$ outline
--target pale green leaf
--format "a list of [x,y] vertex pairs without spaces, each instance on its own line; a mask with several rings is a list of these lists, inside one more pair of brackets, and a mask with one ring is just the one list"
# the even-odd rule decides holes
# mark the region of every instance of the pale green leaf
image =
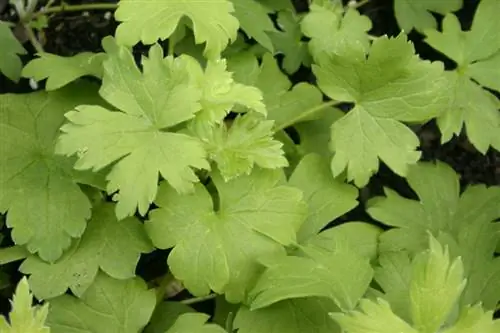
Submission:
[[23,278],[17,285],[11,304],[12,308],[9,314],[9,323],[4,316],[0,316],[0,332],[5,333],[50,333],[51,331],[47,325],[45,324],[49,309],[49,304],[45,304],[41,306],[32,306],[33,297],[30,291],[28,282],[26,278]]
[[155,290],[147,290],[146,284],[139,278],[124,280],[116,280],[100,272],[95,281],[80,298],[68,295],[59,296],[50,301],[50,310],[48,318],[48,324],[52,333],[137,333],[141,332],[150,319],[156,304]]
[[493,312],[491,311],[486,312],[482,309],[480,305],[475,305],[473,306],[464,308],[464,309],[460,315],[458,321],[451,327],[441,332],[446,333],[479,333],[477,332],[486,333],[495,333],[499,332],[500,328],[500,320],[493,320]]
[[443,247],[435,238],[430,237],[430,250],[417,254],[412,263],[412,274],[409,292],[410,298],[410,308],[414,326],[420,332],[436,332],[446,321],[458,300],[465,286],[466,282],[462,260],[459,257],[451,261],[448,249]]
[[7,226],[13,228],[12,235],[14,242],[19,245],[25,245],[30,252],[39,254],[43,260],[54,261],[70,246],[72,238],[80,237],[84,232],[87,220],[90,216],[91,204],[86,196],[80,189],[77,182],[85,182],[85,178],[72,170],[73,161],[54,155],[54,148],[59,129],[64,121],[64,113],[85,101],[97,103],[95,86],[84,84],[71,86],[56,92],[39,92],[27,94],[8,94],[0,95],[0,155],[0,212],[7,213]]
[[238,329],[238,333],[253,333],[257,332],[266,333],[333,333],[339,331],[337,324],[329,318],[328,312],[339,310],[330,300],[319,298],[302,298],[282,301],[261,309],[251,310],[247,306],[242,306],[235,317],[234,328]]
[[199,181],[193,169],[209,169],[205,151],[200,141],[194,137],[176,132],[171,128],[195,117],[201,106],[199,102],[202,93],[190,82],[188,66],[191,62],[182,57],[176,58],[169,57],[164,58],[160,47],[156,45],[150,49],[149,58],[143,58],[143,74],[137,68],[131,52],[124,47],[114,45],[112,40],[104,40],[108,57],[104,64],[103,84],[100,90],[101,97],[121,111],[113,111],[94,105],[82,105],[65,114],[69,122],[61,128],[62,134],[58,140],[57,153],[67,155],[78,155],[76,169],[86,169],[99,170],[119,160],[112,167],[107,177],[108,182],[107,189],[108,193],[118,192],[115,197],[117,201],[116,212],[119,219],[134,214],[137,208],[140,214],[145,215],[156,195],[159,175],[163,176],[174,189],[184,193],[193,190],[193,184]]
[[169,330],[164,333],[225,333],[226,331],[221,327],[215,324],[211,323],[206,323],[210,317],[208,315],[201,313],[187,313],[180,315],[176,321]]
[[338,179],[334,179],[329,169],[328,160],[316,154],[307,154],[301,161],[295,169],[289,181],[289,185],[299,188],[304,194],[304,199],[308,204],[309,209],[306,221],[303,223],[298,235],[299,241],[303,241],[315,235],[330,222],[348,212],[358,205],[358,190],[354,187],[345,183]]
[[278,258],[266,264],[267,267],[250,293],[250,298],[252,310],[265,307],[283,300],[316,296],[330,298],[341,310],[352,310],[365,293],[373,277],[373,272],[368,259],[362,257],[353,251],[341,250],[334,252],[314,247],[306,247],[303,256],[290,256]]
[[163,249],[174,247],[168,258],[169,266],[172,272],[193,295],[200,296],[208,294],[211,289],[217,292],[225,292],[228,301],[237,302],[242,300],[250,283],[256,276],[260,270],[257,259],[262,256],[267,256],[283,251],[283,245],[295,244],[296,233],[305,217],[306,207],[299,190],[285,185],[284,175],[281,170],[263,170],[255,168],[249,176],[241,176],[226,183],[217,173],[211,176],[220,197],[217,204],[218,210],[214,212],[214,202],[206,188],[201,185],[196,185],[194,193],[182,196],[166,184],[161,185],[156,204],[159,208],[152,211],[146,229],[156,247]]
[[401,29],[408,33],[414,28],[420,32],[430,28],[436,28],[437,24],[436,20],[431,12],[442,14],[442,15],[459,10],[463,4],[463,0],[394,0],[394,6],[395,16],[398,24]]
[[288,162],[284,155],[282,148],[282,143],[274,139],[272,129],[274,125],[274,121],[264,120],[262,117],[249,113],[242,116],[239,116],[229,124],[224,123],[220,125],[212,126],[200,126],[194,129],[196,134],[204,144],[210,158],[215,161],[222,175],[226,181],[244,174],[249,175],[255,166],[267,169],[273,169],[282,168],[288,166]]
[[157,305],[149,323],[147,327],[145,328],[144,333],[164,333],[168,331],[172,326],[180,315],[187,313],[195,312],[196,311],[189,306],[179,302],[165,301]]
[[384,299],[378,299],[376,302],[368,299],[364,299],[360,301],[360,310],[353,311],[347,314],[339,313],[332,313],[331,315],[347,333],[420,333],[414,329],[407,323],[393,313],[389,304]]
[[139,260],[140,254],[152,251],[152,247],[141,222],[132,217],[118,222],[114,213],[114,207],[110,204],[103,204],[99,207],[94,208],[93,215],[84,234],[57,262],[50,264],[43,261],[35,256],[28,257],[22,264],[19,270],[26,274],[30,274],[29,282],[36,297],[40,299],[47,299],[62,295],[69,289],[77,296],[81,296],[93,282],[100,269],[116,279],[134,278],[136,266]]
[[313,3],[310,7],[310,12],[301,20],[301,28],[304,35],[310,38],[309,47],[310,52],[314,59],[317,60],[326,54],[337,54],[346,52],[352,46],[367,50],[369,46],[369,41],[367,32],[371,29],[372,24],[369,18],[360,14],[356,9],[348,8],[345,13],[341,6],[333,6],[329,4],[322,6]]
[[471,63],[478,60],[485,60],[500,50],[500,22],[497,15],[500,10],[500,2],[495,0],[482,0],[477,7],[471,29],[467,36],[468,63]]
[[13,34],[9,26],[6,22],[0,21],[0,45],[2,46],[0,50],[0,74],[4,74],[8,78],[13,81],[18,82],[21,76],[22,67],[23,65],[19,55],[23,55],[27,53],[27,52],[22,45],[16,38]]
[[334,177],[347,170],[347,180],[353,180],[357,186],[363,186],[367,184],[372,174],[378,171],[379,159],[386,163],[394,172],[402,176],[406,176],[408,166],[418,162],[421,153],[415,150],[419,144],[418,136],[401,122],[424,122],[438,115],[448,103],[448,97],[443,91],[447,82],[444,77],[442,64],[422,61],[414,53],[414,49],[404,34],[394,38],[381,37],[374,42],[366,59],[361,50],[351,49],[350,56],[333,55],[322,57],[318,65],[313,65],[313,70],[318,80],[318,85],[331,99],[355,103],[355,107],[342,118],[334,123],[332,127],[331,145],[334,155],[331,166]]
[[154,44],[159,39],[164,40],[170,37],[175,31],[181,19],[187,17],[192,23],[196,44],[206,43],[205,54],[210,59],[218,58],[229,42],[236,39],[239,26],[238,20],[234,15],[234,7],[231,1],[225,0],[198,1],[188,0],[150,0],[146,2],[133,0],[121,0],[115,15],[116,20],[121,22],[117,29],[116,35],[119,42],[131,47],[141,41],[145,44]]
[[247,35],[249,37],[254,39],[272,53],[274,51],[272,42],[269,36],[269,32],[277,32],[269,15],[273,11],[262,4],[257,0],[231,0],[234,7],[234,15],[238,20],[242,29]]
[[31,61],[23,68],[22,76],[26,78],[33,78],[36,82],[47,78],[46,87],[47,91],[58,89],[79,78],[87,75],[101,78],[103,70],[102,64],[106,56],[102,53],[95,53],[83,52],[71,57],[64,57],[53,54],[47,53],[38,54],[38,58]]

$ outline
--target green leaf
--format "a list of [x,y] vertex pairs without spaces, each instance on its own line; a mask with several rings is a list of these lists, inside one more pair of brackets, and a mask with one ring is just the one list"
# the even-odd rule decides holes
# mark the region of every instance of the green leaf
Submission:
[[328,313],[337,309],[333,303],[329,299],[315,298],[302,298],[282,301],[261,309],[251,310],[245,306],[241,307],[236,316],[234,324],[234,328],[238,329],[238,333],[252,333],[256,332],[265,333],[327,333],[338,332],[338,327],[334,321],[330,319]]
[[79,298],[87,290],[97,276],[99,269],[116,279],[126,279],[135,277],[135,270],[141,253],[146,253],[153,250],[142,223],[134,217],[118,222],[116,218],[113,205],[109,204],[104,204],[94,209],[92,218],[88,223],[85,233],[57,262],[50,264],[45,262],[33,255],[24,261],[19,270],[26,274],[31,274],[29,281],[35,296],[40,299],[48,299],[64,294],[68,288]]
[[499,331],[500,327],[500,320],[493,320],[493,311],[486,312],[482,309],[480,305],[474,305],[474,306],[465,308],[460,315],[458,320],[453,327],[450,328],[443,331],[443,333],[474,333],[478,332],[485,333],[495,333]]
[[18,82],[20,78],[23,64],[18,55],[23,55],[27,53],[27,52],[22,45],[13,34],[9,26],[6,22],[0,21],[0,44],[2,47],[0,53],[0,73],[5,75],[6,77],[15,82]]
[[344,251],[340,249],[334,252],[314,247],[307,247],[303,257],[291,256],[277,258],[266,264],[267,267],[250,293],[251,309],[259,309],[283,300],[315,296],[329,298],[342,310],[350,310],[354,308],[359,300],[365,293],[373,277],[373,271],[367,259],[360,256],[352,250]]
[[121,111],[113,111],[94,105],[81,105],[65,115],[69,122],[61,128],[62,134],[58,140],[57,153],[67,155],[78,154],[78,160],[74,168],[99,170],[119,160],[112,168],[107,177],[108,182],[107,190],[110,194],[118,191],[116,213],[119,219],[134,214],[137,208],[140,214],[145,215],[156,195],[159,175],[163,176],[173,188],[180,192],[185,193],[193,190],[193,183],[199,181],[193,169],[209,169],[205,151],[200,141],[195,137],[175,132],[173,127],[193,118],[200,109],[200,92],[190,81],[189,72],[186,67],[190,62],[184,58],[164,58],[160,47],[156,45],[150,49],[149,58],[142,59],[143,73],[137,68],[131,52],[124,47],[114,45],[112,40],[108,39],[104,41],[108,57],[104,64],[103,84],[100,90],[101,97]]
[[410,308],[414,326],[420,332],[436,332],[444,323],[450,314],[458,300],[465,286],[466,282],[464,278],[464,267],[461,259],[457,258],[451,261],[448,249],[443,247],[436,239],[431,236],[430,241],[430,250],[417,254],[412,263],[412,278],[409,291],[410,299]]
[[444,1],[428,0],[394,0],[394,10],[396,19],[398,24],[401,29],[408,33],[414,28],[421,32],[427,29],[436,28],[437,24],[436,20],[431,12],[438,13],[444,15],[451,12],[458,11],[463,5],[463,0],[448,0]]
[[239,26],[238,20],[235,16],[232,2],[225,0],[215,0],[206,3],[172,0],[153,0],[146,2],[139,2],[135,0],[121,0],[115,15],[115,19],[120,22],[116,32],[117,39],[121,44],[132,46],[140,41],[145,44],[155,44],[159,39],[165,40],[173,34],[182,18],[187,17],[192,23],[196,44],[206,43],[205,54],[209,59],[218,58],[229,42],[236,39]]
[[196,185],[194,193],[186,195],[180,195],[165,183],[161,185],[155,204],[161,208],[151,211],[150,221],[146,222],[146,229],[156,247],[163,249],[174,247],[168,258],[168,263],[172,272],[194,296],[207,295],[211,289],[219,293],[225,292],[228,301],[237,302],[242,300],[250,283],[256,276],[260,270],[257,259],[262,256],[267,256],[284,251],[282,245],[290,245],[296,242],[296,233],[305,217],[306,207],[299,190],[285,185],[284,173],[280,170],[263,170],[255,168],[251,174],[225,182],[219,174],[215,173],[212,178],[220,198],[217,211],[214,211],[214,202],[206,188],[201,185]]
[[157,305],[150,321],[147,327],[145,328],[144,333],[164,333],[168,331],[174,324],[178,317],[183,314],[188,313],[194,312],[196,311],[189,306],[179,302],[166,301]]
[[0,331],[3,333],[50,333],[51,331],[45,324],[50,305],[36,306],[32,307],[33,297],[30,292],[29,285],[26,278],[23,278],[18,284],[11,303],[12,308],[9,317],[9,323],[4,316],[0,316]]
[[486,87],[500,92],[500,69],[500,23],[492,15],[500,10],[500,5],[499,1],[484,0],[479,5],[470,31],[462,31],[460,23],[457,17],[451,14],[447,15],[444,19],[442,33],[435,30],[426,30],[426,42],[432,47],[457,63],[457,69],[448,73],[450,102],[444,113],[438,119],[438,124],[442,134],[442,142],[448,142],[454,134],[459,135],[464,125],[470,142],[484,155],[490,146],[500,151],[500,126],[499,99],[488,91],[480,87]]
[[102,64],[106,57],[104,53],[95,53],[83,52],[71,57],[64,57],[53,54],[47,53],[38,54],[38,58],[30,61],[23,69],[22,76],[26,78],[32,78],[37,81],[47,79],[46,86],[47,91],[58,89],[81,77],[90,75],[101,79],[103,70]]
[[350,56],[332,55],[321,59],[318,65],[313,65],[313,70],[318,80],[318,85],[331,99],[355,103],[355,107],[332,125],[331,144],[334,155],[331,166],[334,176],[338,176],[346,170],[348,181],[354,180],[355,184],[360,187],[367,184],[372,174],[378,171],[379,158],[398,175],[405,176],[409,165],[416,163],[420,157],[420,152],[415,151],[419,144],[418,136],[401,122],[424,122],[438,115],[448,103],[448,97],[443,93],[446,81],[443,76],[443,66],[439,63],[430,63],[419,59],[414,53],[414,49],[404,34],[394,38],[381,37],[373,43],[367,59],[361,50],[351,49]]
[[272,129],[274,125],[273,121],[265,120],[254,114],[249,113],[242,116],[238,116],[229,126],[225,123],[217,126],[200,126],[194,129],[196,134],[204,144],[210,158],[216,162],[221,173],[226,181],[244,174],[249,175],[255,166],[268,169],[276,169],[288,166],[288,162],[284,155],[282,148],[282,143],[273,139],[273,133]]
[[337,54],[346,52],[350,47],[355,46],[367,51],[369,47],[369,41],[367,32],[372,28],[372,24],[369,18],[360,14],[356,9],[348,8],[345,13],[341,5],[333,5],[328,2],[323,6],[315,4],[310,5],[310,12],[306,14],[301,23],[301,28],[304,35],[310,38],[309,47],[310,52],[314,59],[317,60],[326,54]]
[[358,205],[358,190],[354,187],[332,177],[327,160],[319,155],[315,154],[309,154],[304,157],[295,169],[289,181],[289,185],[299,188],[304,194],[304,199],[308,204],[309,209],[306,221],[303,223],[298,235],[299,241],[303,241],[315,235],[330,222],[348,212]]
[[147,290],[146,284],[139,278],[124,280],[116,280],[100,272],[95,281],[80,298],[68,295],[64,295],[51,300],[48,321],[52,333],[66,333],[70,332],[93,333],[139,333],[148,323],[156,304],[155,290]]
[[242,30],[246,33],[248,37],[252,38],[271,52],[274,52],[273,45],[269,35],[270,32],[277,32],[272,21],[268,14],[274,12],[256,0],[231,0],[234,6],[234,15],[238,20]]
[[281,31],[271,32],[269,35],[277,52],[284,55],[282,67],[289,74],[293,74],[299,69],[301,65],[310,66],[311,60],[309,53],[307,42],[302,41],[303,35],[300,26],[300,17],[294,10],[278,11],[277,23]]
[[348,314],[338,313],[331,314],[332,318],[334,318],[345,331],[349,333],[420,333],[414,329],[407,323],[393,313],[389,304],[384,299],[378,299],[376,302],[368,299],[363,299],[360,303],[360,310],[354,311]]
[[500,217],[500,187],[486,187],[482,185],[469,186],[460,196],[460,187],[458,177],[450,167],[442,163],[420,163],[411,167],[407,179],[410,186],[419,197],[419,201],[403,198],[391,190],[385,189],[386,197],[378,197],[368,202],[368,213],[375,219],[387,225],[395,227],[381,235],[380,251],[396,251],[407,249],[412,254],[417,253],[425,248],[427,232],[431,232],[436,238],[447,233],[456,244],[457,249],[453,249],[453,255],[462,257],[468,282],[462,298],[462,305],[475,304],[482,301],[486,310],[494,308],[500,296],[500,288],[492,281],[500,275],[500,261],[494,260],[494,251],[500,235],[500,225],[491,222]]
[[172,327],[164,333],[225,333],[226,331],[221,327],[215,324],[211,323],[206,323],[210,316],[202,313],[187,313],[180,315]]
[[82,192],[76,182],[85,183],[91,178],[72,170],[73,161],[54,155],[54,148],[59,129],[64,121],[64,113],[84,101],[98,103],[93,85],[82,84],[71,86],[56,92],[39,92],[27,94],[8,94],[0,95],[0,155],[0,213],[7,213],[7,226],[13,228],[12,235],[14,242],[19,245],[25,245],[30,252],[39,254],[42,259],[52,261],[58,259],[71,243],[71,239],[82,236],[86,226],[86,220],[90,218],[91,205],[86,195]]

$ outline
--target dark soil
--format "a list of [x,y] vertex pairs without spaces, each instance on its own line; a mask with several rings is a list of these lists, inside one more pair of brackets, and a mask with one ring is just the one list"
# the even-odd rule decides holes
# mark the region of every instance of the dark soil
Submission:
[[[443,145],[440,144],[440,135],[433,121],[417,131],[422,143],[421,148],[424,160],[440,160],[449,164],[460,174],[462,186],[466,186],[470,184],[483,183],[489,185],[500,185],[500,152],[491,150],[485,155],[481,154],[470,145],[465,136],[460,136]],[[61,13],[53,16],[50,20],[50,24],[40,37],[47,52],[69,56],[85,51],[94,52],[102,51],[101,42],[102,38],[113,34],[118,24],[112,19],[107,19],[103,10],[86,13]],[[392,36],[397,35],[399,31],[393,14],[392,1],[388,0],[371,0],[368,4],[362,7],[361,11],[372,19],[373,23],[372,33],[376,35],[386,34]],[[371,181],[368,187],[370,196],[382,193],[382,186],[390,186],[406,196],[414,196],[404,179],[396,176],[387,167],[382,166],[380,171]],[[167,268],[165,262],[168,251],[157,251],[149,255],[142,257],[138,269],[140,275],[150,280],[165,272]],[[422,42],[422,36],[416,33],[411,33],[410,37],[415,44],[417,52],[425,59],[443,61],[448,69],[452,69],[454,64]],[[0,75],[0,93],[7,93],[12,92],[19,93],[32,91],[27,80],[23,79],[19,84],[15,84]],[[465,6],[458,14],[464,28],[468,28],[471,23],[478,0],[465,0]],[[347,220],[371,220],[366,214],[362,205],[337,221],[336,223]],[[303,68],[293,77],[293,81],[311,81],[311,73],[309,69]],[[3,10],[0,5],[0,20],[15,20],[7,5]],[[301,11],[307,11],[307,0],[293,0],[297,8]],[[4,312],[8,307],[7,299],[0,296],[0,311]],[[90,0],[66,0],[67,3],[74,4],[98,2]],[[17,265],[9,265],[9,272],[16,272]],[[31,55],[33,50],[27,42],[25,45]],[[138,54],[143,53],[143,48],[139,47],[135,49]],[[116,0],[98,0],[104,2],[116,3]],[[26,63],[32,56],[28,55],[23,58]],[[5,292],[9,297],[11,293]],[[206,306],[212,307],[211,303]]]

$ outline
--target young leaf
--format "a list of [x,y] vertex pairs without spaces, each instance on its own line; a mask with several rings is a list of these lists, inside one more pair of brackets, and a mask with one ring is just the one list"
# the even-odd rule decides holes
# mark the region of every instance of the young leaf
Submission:
[[284,55],[282,67],[289,74],[293,74],[299,69],[301,65],[310,66],[311,58],[309,54],[307,42],[302,41],[303,35],[300,26],[300,17],[294,10],[278,11],[277,23],[281,30],[279,31],[269,33],[269,35],[277,52]]
[[179,316],[173,326],[168,330],[164,333],[227,333],[222,327],[212,323],[206,323],[210,317],[208,315],[201,313],[187,313]]
[[444,112],[438,119],[438,125],[443,135],[441,141],[446,142],[450,140],[454,134],[459,134],[465,126],[469,140],[480,152],[486,153],[490,145],[500,151],[500,124],[499,99],[480,86],[500,91],[500,70],[500,22],[493,16],[500,11],[500,2],[493,0],[482,0],[479,5],[470,31],[462,31],[458,18],[451,14],[447,15],[443,22],[443,31],[430,30],[424,31],[427,37],[425,41],[435,49],[454,61],[457,65],[457,69],[448,74],[451,102]]
[[80,298],[68,295],[64,295],[51,300],[48,324],[52,333],[84,332],[93,333],[139,333],[148,323],[156,304],[155,290],[147,290],[146,284],[139,278],[124,280],[116,280],[100,272],[95,281]]
[[45,324],[49,308],[49,304],[45,304],[42,306],[32,306],[33,298],[30,292],[28,283],[25,277],[18,284],[11,303],[12,307],[9,317],[9,323],[4,316],[0,316],[0,332],[5,333],[51,333],[49,327]]
[[255,310],[250,310],[247,306],[242,306],[235,317],[234,328],[238,329],[238,333],[252,333],[256,332],[263,333],[327,333],[338,332],[338,327],[334,321],[330,319],[328,313],[337,309],[331,300],[323,298],[312,298],[290,299],[273,304],[267,307]]
[[436,20],[431,12],[433,12],[445,15],[451,12],[457,11],[463,6],[463,0],[448,0],[444,1],[428,0],[394,0],[394,10],[396,19],[398,24],[401,29],[408,33],[414,28],[421,32],[427,29],[436,28],[437,24]]
[[292,256],[282,257],[267,264],[267,268],[261,276],[250,294],[251,306],[252,310],[265,307],[283,300],[315,296],[330,298],[341,310],[352,310],[365,293],[373,277],[373,271],[367,259],[350,250],[346,251],[339,250],[334,252],[308,246],[304,257]]
[[324,5],[312,4],[310,7],[310,12],[305,16],[301,22],[301,28],[304,35],[310,38],[309,49],[312,57],[316,60],[325,54],[345,53],[348,44],[358,45],[367,51],[369,47],[369,41],[367,32],[371,29],[372,23],[368,17],[360,15],[358,11],[352,8],[348,8],[345,13],[340,3],[336,5],[326,1]]
[[349,54],[344,56],[332,55],[321,58],[318,65],[313,65],[313,70],[318,80],[319,86],[331,99],[356,103],[355,107],[341,119],[335,122],[332,127],[331,145],[334,155],[331,166],[334,176],[337,176],[346,170],[348,181],[354,180],[355,184],[360,187],[367,184],[372,174],[378,170],[379,158],[384,162],[397,174],[405,176],[409,165],[416,163],[421,155],[415,150],[419,143],[417,136],[401,122],[424,122],[438,115],[448,102],[447,96],[443,93],[446,81],[443,76],[443,64],[422,61],[414,53],[414,48],[407,40],[406,36],[402,34],[395,38],[380,37],[372,45],[367,59],[359,48],[351,48]]
[[212,0],[208,2],[200,2],[169,0],[153,0],[146,2],[131,0],[121,0],[115,15],[116,20],[121,22],[116,31],[117,40],[122,44],[133,46],[140,41],[146,44],[155,44],[159,39],[165,40],[173,34],[183,17],[187,17],[192,23],[196,44],[206,43],[205,54],[209,59],[218,58],[229,42],[236,39],[239,26],[238,20],[234,15],[234,7],[231,1],[225,0]]
[[112,277],[118,279],[134,278],[136,267],[140,254],[152,251],[152,247],[141,222],[132,217],[119,222],[115,217],[113,204],[103,204],[94,210],[92,219],[88,223],[87,228],[81,239],[75,242],[72,248],[63,255],[57,262],[50,264],[45,262],[34,256],[28,257],[22,264],[19,270],[26,274],[31,274],[29,281],[35,296],[40,299],[47,299],[62,295],[69,289],[77,296],[81,297],[95,279],[100,269]]
[[274,12],[261,3],[257,0],[231,0],[234,6],[234,15],[238,20],[242,29],[250,38],[254,38],[261,45],[271,52],[274,52],[273,45],[269,36],[269,32],[277,32],[272,21],[268,14]]
[[441,332],[446,333],[474,333],[478,332],[485,333],[494,333],[499,332],[500,328],[500,320],[493,320],[493,315],[492,311],[486,312],[482,309],[479,304],[471,307],[466,307],[462,312],[457,322],[450,328]]
[[6,22],[0,21],[0,45],[2,46],[0,50],[0,74],[4,74],[8,78],[13,81],[18,82],[20,78],[22,69],[22,63],[20,59],[19,60],[19,55],[23,55],[27,53],[23,46],[16,38],[13,34],[9,26]]
[[264,120],[260,117],[249,113],[242,116],[238,116],[230,125],[224,123],[217,126],[198,126],[194,131],[204,144],[210,158],[216,162],[221,173],[226,181],[243,174],[249,175],[256,164],[260,168],[274,169],[282,168],[288,166],[288,162],[281,147],[282,143],[273,139],[273,134],[272,127],[275,125],[273,121]]
[[188,313],[195,312],[195,310],[189,306],[179,302],[166,301],[157,305],[149,323],[145,329],[143,333],[165,333],[172,327],[179,316]]
[[54,155],[54,148],[59,128],[64,121],[64,113],[84,101],[89,102],[96,100],[94,87],[89,85],[75,85],[56,92],[39,92],[27,94],[10,94],[0,95],[0,159],[0,213],[7,213],[7,226],[13,228],[12,237],[17,245],[26,245],[30,252],[39,254],[43,260],[52,261],[57,260],[70,245],[72,238],[80,237],[84,232],[87,220],[90,216],[91,205],[88,198],[80,189],[76,182],[85,182],[81,174],[73,171],[71,160]]
[[121,219],[134,214],[137,208],[140,214],[145,215],[156,195],[159,174],[164,177],[173,188],[180,192],[190,192],[193,188],[193,183],[199,181],[193,169],[209,169],[205,151],[200,141],[194,137],[172,131],[173,127],[193,118],[200,109],[200,91],[190,82],[189,71],[185,68],[189,62],[181,58],[163,57],[161,48],[157,45],[150,49],[149,58],[143,58],[143,74],[137,68],[130,50],[115,44],[108,38],[104,43],[108,58],[104,63],[104,71],[103,84],[100,90],[101,97],[121,111],[112,111],[96,105],[81,105],[65,115],[69,122],[61,128],[62,134],[58,140],[57,153],[65,155],[78,155],[78,160],[74,168],[98,170],[119,160],[112,168],[107,178],[109,182],[107,188],[108,194],[118,191],[116,211],[117,217]]
[[302,199],[302,193],[297,189],[284,185],[284,176],[281,170],[267,170],[255,169],[250,175],[238,177],[226,183],[218,173],[211,176],[219,195],[219,209],[214,212],[214,203],[207,189],[201,185],[196,185],[194,193],[187,195],[181,195],[164,183],[160,187],[160,191],[155,203],[160,208],[152,211],[146,229],[156,247],[164,249],[174,247],[168,258],[168,263],[172,272],[186,287],[193,295],[200,296],[208,294],[211,289],[218,293],[225,292],[228,301],[237,302],[242,300],[251,281],[255,278],[259,270],[256,260],[260,257],[283,251],[283,245],[295,244],[296,233],[305,216],[306,207]]
[[38,58],[31,61],[23,68],[22,76],[26,78],[32,78],[37,81],[47,79],[46,86],[47,91],[58,89],[81,77],[90,75],[101,79],[103,70],[102,64],[106,56],[104,53],[93,53],[83,52],[71,57],[62,57],[54,54],[46,53],[38,54]]
[[299,241],[303,241],[315,235],[330,222],[351,210],[358,205],[358,190],[353,186],[346,184],[339,180],[333,178],[326,159],[316,154],[309,154],[304,157],[295,169],[289,181],[290,185],[301,189],[304,194],[304,199],[308,204],[309,209],[307,219],[303,224],[298,234]]
[[348,314],[338,313],[333,313],[331,315],[347,333],[419,333],[419,331],[415,330],[407,323],[393,313],[389,304],[384,299],[378,299],[376,302],[368,299],[364,299],[360,301],[360,310],[354,311]]

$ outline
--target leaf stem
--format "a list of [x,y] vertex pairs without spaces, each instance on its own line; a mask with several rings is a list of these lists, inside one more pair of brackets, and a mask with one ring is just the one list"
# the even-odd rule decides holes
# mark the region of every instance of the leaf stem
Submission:
[[277,127],[275,127],[274,131],[275,133],[286,128],[291,126],[313,115],[318,112],[323,110],[326,108],[337,105],[341,103],[340,101],[330,100],[332,101],[325,102],[309,109],[297,116],[289,120],[281,125]]
[[24,30],[25,28],[26,35],[31,43],[35,49],[37,53],[41,54],[45,52],[44,51],[42,44],[40,43],[33,30],[28,24],[23,24]]
[[119,4],[103,3],[95,3],[85,4],[71,5],[62,3],[64,4],[56,6],[52,6],[41,10],[35,13],[26,19],[31,20],[38,17],[43,15],[56,13],[67,12],[89,11],[92,10],[116,10]]
[[0,265],[4,265],[13,262],[21,260],[27,258],[29,255],[29,253],[24,247],[16,245],[17,246],[13,246],[5,248],[1,248],[0,251]]
[[350,8],[357,9],[369,3],[372,0],[358,0],[360,1],[355,1],[349,2],[349,5],[348,5]]
[[217,294],[209,294],[209,295],[198,297],[188,299],[180,301],[180,303],[187,305],[195,304],[198,303],[213,299],[217,297]]

